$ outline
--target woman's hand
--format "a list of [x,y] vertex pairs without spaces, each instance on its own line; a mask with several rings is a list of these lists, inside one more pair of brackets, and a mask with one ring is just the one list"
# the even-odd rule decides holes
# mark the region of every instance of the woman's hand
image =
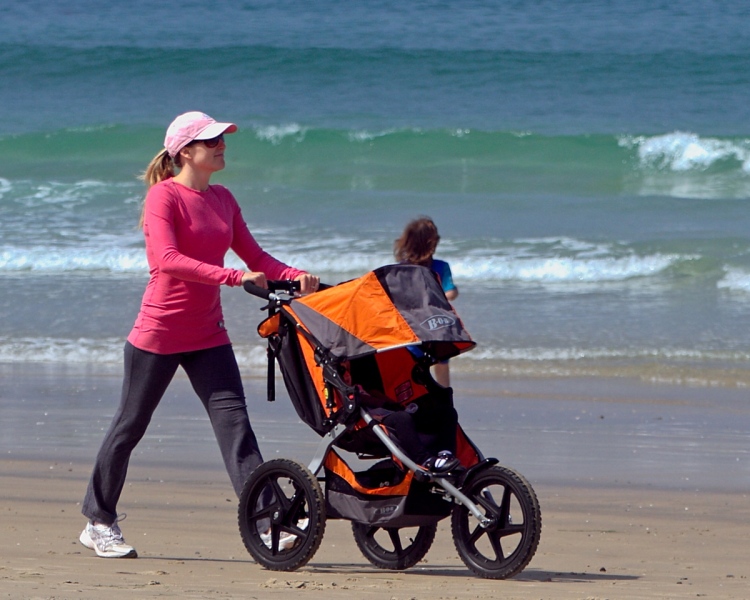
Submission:
[[320,279],[319,277],[309,274],[305,273],[297,276],[294,281],[300,281],[300,293],[304,295],[317,291],[319,285]]
[[267,280],[264,272],[245,272],[242,277],[242,283],[249,282],[257,286],[262,288],[267,289]]

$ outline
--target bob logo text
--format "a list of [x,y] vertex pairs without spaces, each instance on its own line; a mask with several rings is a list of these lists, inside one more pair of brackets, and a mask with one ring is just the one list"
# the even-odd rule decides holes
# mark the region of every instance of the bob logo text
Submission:
[[455,319],[447,315],[440,315],[431,317],[422,322],[421,326],[426,328],[431,331],[451,326],[455,324]]

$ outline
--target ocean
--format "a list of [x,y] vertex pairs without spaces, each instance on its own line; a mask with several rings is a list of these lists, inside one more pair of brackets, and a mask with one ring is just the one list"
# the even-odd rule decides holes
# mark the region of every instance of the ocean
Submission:
[[[442,238],[436,256],[449,262],[461,294],[454,305],[479,347],[450,363],[457,372],[506,376],[636,376],[650,381],[733,387],[750,385],[750,55],[750,4],[745,0],[689,0],[679,3],[627,0],[411,2],[303,1],[132,2],[0,2],[0,363],[118,364],[147,279],[144,245],[137,223],[144,187],[137,177],[161,146],[166,125],[179,113],[195,109],[238,124],[239,132],[227,137],[227,168],[213,179],[232,189],[257,240],[273,255],[335,284],[392,261],[392,244],[409,218],[429,214],[437,223]],[[222,290],[229,330],[245,375],[263,377],[264,348],[255,331],[262,304],[241,289]],[[231,254],[226,264],[242,267]]]

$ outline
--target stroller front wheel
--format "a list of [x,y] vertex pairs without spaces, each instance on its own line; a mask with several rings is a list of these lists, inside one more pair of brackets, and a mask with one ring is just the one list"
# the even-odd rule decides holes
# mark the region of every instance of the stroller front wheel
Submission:
[[462,560],[469,569],[481,577],[495,579],[505,579],[520,573],[530,561],[536,551],[541,533],[541,514],[538,500],[531,485],[522,475],[507,467],[495,466],[477,472],[462,486],[462,490],[494,523],[484,529],[464,505],[454,507],[451,519],[452,531],[455,546]]
[[422,525],[418,527],[398,528],[380,527],[352,522],[352,528],[355,540],[360,550],[370,563],[379,568],[391,570],[402,570],[407,569],[415,565],[425,557],[433,542],[436,534],[437,524]]
[[300,568],[310,560],[321,544],[325,528],[326,518],[324,497],[317,479],[305,466],[288,459],[275,459],[262,464],[250,475],[241,493],[238,514],[239,529],[245,547],[257,562],[270,570],[291,571]]

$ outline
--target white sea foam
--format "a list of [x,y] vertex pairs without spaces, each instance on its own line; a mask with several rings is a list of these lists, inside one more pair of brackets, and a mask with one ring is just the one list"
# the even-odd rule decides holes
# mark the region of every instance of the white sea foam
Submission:
[[726,268],[724,277],[717,282],[717,287],[720,289],[725,289],[734,292],[750,293],[750,272],[736,268]]
[[750,174],[750,143],[746,140],[739,142],[699,136],[693,133],[677,131],[669,134],[653,136],[624,136],[619,139],[621,147],[636,148],[641,165],[645,167],[681,172],[688,171],[703,171],[721,161],[734,160],[740,163],[743,171]]
[[527,258],[495,257],[477,260],[466,259],[451,262],[454,277],[464,279],[490,279],[512,281],[549,283],[584,283],[620,281],[638,277],[647,277],[663,271],[680,259],[678,256],[660,255],[642,257],[632,256],[596,259],[566,258],[559,257],[549,258]]
[[350,131],[347,136],[350,142],[368,142],[378,138],[385,137],[398,131],[397,129],[386,129],[376,132],[372,132],[365,130]]
[[695,257],[659,253],[640,255],[628,248],[612,244],[595,244],[580,239],[562,238],[521,239],[490,252],[485,249],[473,250],[449,261],[455,278],[548,283],[585,283],[619,281],[641,277],[649,277],[662,272],[679,261]]
[[[564,284],[610,282],[655,276],[681,261],[692,259],[696,256],[657,253],[641,255],[630,249],[612,245],[588,243],[580,240],[563,238],[552,240],[521,240],[514,242],[488,241],[483,247],[465,251],[447,244],[441,257],[449,261],[455,278],[467,282],[515,281],[525,283],[555,283]],[[50,246],[21,247],[13,245],[0,246],[0,273],[37,272],[101,272],[142,275],[149,271],[139,231],[122,236],[108,236],[101,234],[83,242],[74,238],[69,243]],[[306,244],[272,235],[270,240],[259,238],[264,248],[281,261],[312,272],[336,275],[339,279],[352,278],[393,261],[387,243],[339,236],[324,238]],[[225,262],[228,268],[245,269],[244,264],[231,252]]]
[[35,182],[23,180],[11,181],[3,179],[0,183],[0,198],[7,194],[12,197],[15,204],[27,208],[35,208],[59,205],[62,208],[71,208],[107,199],[115,195],[121,202],[125,194],[125,204],[142,197],[142,185],[137,182],[105,182],[97,180],[82,180],[70,183],[53,181],[41,182]]
[[143,275],[149,271],[144,251],[141,247],[132,249],[105,247],[60,247],[36,246],[25,248],[6,247],[0,250],[0,273],[36,272],[41,273],[84,272],[104,272],[124,274],[129,273]]
[[[446,245],[440,256],[449,262],[455,279],[467,282],[513,281],[531,283],[589,283],[623,281],[630,279],[655,276],[681,261],[693,259],[697,256],[659,253],[640,255],[631,250],[602,244],[593,244],[573,239],[554,240],[521,240],[511,243],[490,242],[483,248],[465,251]],[[384,248],[373,244],[357,245],[355,241],[339,239],[326,246],[312,247],[290,253],[280,248],[277,256],[289,263],[318,272],[339,273],[353,276],[394,261],[392,255]]]
[[281,125],[271,125],[254,128],[256,135],[259,139],[270,142],[274,145],[278,145],[286,138],[293,137],[300,142],[304,137],[308,129],[295,123]]
[[91,339],[84,338],[76,339],[38,338],[23,337],[15,338],[0,337],[0,362],[9,363],[117,363],[122,361],[122,352],[124,340],[119,338]]
[[[693,362],[699,361],[727,363],[744,363],[750,360],[750,352],[689,349],[685,348],[627,348],[615,349],[599,347],[592,348],[574,347],[547,348],[543,347],[508,348],[483,345],[455,359],[466,365],[466,361],[476,366],[483,365],[492,368],[500,363],[542,364],[547,363],[567,363],[574,364],[589,361],[617,361],[618,365],[624,361],[662,361]],[[38,338],[28,337],[11,338],[0,336],[0,363],[121,364],[124,338],[114,337],[98,339],[85,338],[71,339],[43,337]],[[244,371],[257,372],[267,364],[266,343],[259,338],[256,342],[233,344],[238,362]]]
[[0,178],[0,199],[2,199],[6,194],[12,190],[12,186],[10,181],[4,178]]
[[482,346],[461,356],[467,360],[480,361],[541,362],[599,360],[639,360],[704,361],[743,362],[750,359],[750,352],[745,352],[702,350],[682,348],[620,348],[616,349],[597,347],[588,348],[576,347],[568,347],[548,348],[540,347],[518,348],[503,348],[488,346]]
[[[73,364],[118,364],[122,362],[125,339],[117,337],[97,339],[86,338],[70,339],[43,337],[38,338],[28,337],[11,338],[0,336],[0,363],[50,363]],[[257,344],[250,345],[234,344],[234,350],[239,364],[245,369],[258,370],[267,364],[266,344],[259,338]]]

